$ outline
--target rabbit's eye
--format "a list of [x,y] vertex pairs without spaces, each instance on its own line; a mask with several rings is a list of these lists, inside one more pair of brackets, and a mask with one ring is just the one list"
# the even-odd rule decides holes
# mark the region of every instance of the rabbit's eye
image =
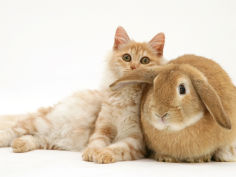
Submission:
[[131,60],[131,56],[128,54],[124,54],[122,57],[123,60],[127,62],[130,62]]
[[186,90],[184,84],[180,84],[179,87],[179,93],[182,95],[186,93]]

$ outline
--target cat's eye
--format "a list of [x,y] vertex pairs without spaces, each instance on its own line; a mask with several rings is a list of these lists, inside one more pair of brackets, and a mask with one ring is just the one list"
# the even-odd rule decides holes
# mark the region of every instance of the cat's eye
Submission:
[[143,57],[142,59],[141,57],[140,63],[145,64],[146,64],[150,63],[150,59],[147,57]]
[[184,85],[185,84],[180,84],[179,87],[179,94],[184,95],[186,93],[186,89]]
[[124,54],[122,57],[123,60],[127,62],[130,62],[131,60],[131,56],[128,54]]

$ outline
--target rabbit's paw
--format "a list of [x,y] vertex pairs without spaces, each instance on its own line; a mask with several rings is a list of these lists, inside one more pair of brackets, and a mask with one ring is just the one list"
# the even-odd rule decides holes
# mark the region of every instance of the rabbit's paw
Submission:
[[214,155],[213,157],[215,161],[222,162],[235,162],[236,160],[236,150],[234,146],[228,146],[217,150]]
[[164,155],[160,155],[154,154],[153,157],[154,159],[160,162],[178,162],[178,160],[177,159],[170,156]]
[[210,154],[209,154],[196,158],[188,158],[184,160],[183,161],[183,162],[194,163],[199,163],[210,162],[212,158],[212,155]]

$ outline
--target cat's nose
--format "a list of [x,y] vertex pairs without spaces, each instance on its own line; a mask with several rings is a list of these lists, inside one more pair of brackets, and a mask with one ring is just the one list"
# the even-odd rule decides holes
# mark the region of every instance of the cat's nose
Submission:
[[135,65],[131,65],[130,67],[132,70],[136,69],[136,66]]

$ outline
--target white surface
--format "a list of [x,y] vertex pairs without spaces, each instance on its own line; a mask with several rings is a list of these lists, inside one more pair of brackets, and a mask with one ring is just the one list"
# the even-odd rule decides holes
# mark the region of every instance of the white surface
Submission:
[[[212,58],[224,67],[236,84],[236,22],[236,0],[180,0],[176,1],[164,0],[93,0],[39,0],[0,0],[0,114],[31,112],[41,106],[51,105],[76,90],[87,88],[97,88],[101,77],[103,61],[106,54],[112,47],[115,30],[118,25],[123,25],[131,37],[138,41],[150,40],[154,35],[161,31],[166,33],[166,45],[164,51],[166,58],[170,59],[186,53],[192,53]],[[118,176],[201,176],[231,176],[236,175],[236,163],[188,164],[173,164],[159,163],[148,160],[118,163],[110,165],[100,165],[82,162],[79,153],[50,151],[36,151],[24,154],[14,154],[8,149],[0,149],[0,177],[11,176],[84,176],[97,176],[103,174]]]
[[39,150],[32,152],[16,154],[11,152],[9,148],[0,149],[1,156],[0,161],[1,168],[0,173],[0,177],[9,177],[13,176],[22,177],[22,176],[29,177],[65,176],[72,177],[77,177],[79,176],[84,177],[99,176],[105,177],[109,176],[116,177],[122,177],[126,176],[131,177],[133,176],[138,177],[158,177],[156,176],[165,177],[170,177],[174,176],[183,177],[197,176],[206,177],[235,177],[236,163],[215,163],[193,164],[161,163],[153,161],[155,160],[145,159],[136,161],[122,162],[111,164],[97,164],[89,162],[85,162],[81,160],[81,154],[77,152],[55,151],[41,151]]

